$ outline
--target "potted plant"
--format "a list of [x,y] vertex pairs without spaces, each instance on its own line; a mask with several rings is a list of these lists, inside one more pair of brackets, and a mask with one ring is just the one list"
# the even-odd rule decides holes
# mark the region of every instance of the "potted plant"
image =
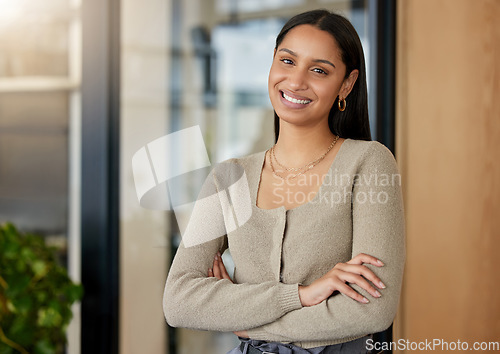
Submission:
[[55,255],[56,249],[47,245],[43,237],[33,234],[20,232],[11,224],[7,223],[0,226],[0,354],[21,353],[38,353],[42,354],[63,353],[66,341],[66,328],[72,316],[71,305],[81,299],[83,291],[81,285],[74,284],[69,277],[65,268],[59,264]]

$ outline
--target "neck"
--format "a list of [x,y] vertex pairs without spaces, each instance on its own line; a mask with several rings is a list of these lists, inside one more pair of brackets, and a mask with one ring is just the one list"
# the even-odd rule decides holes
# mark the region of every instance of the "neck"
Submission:
[[279,157],[285,163],[291,166],[301,165],[314,159],[324,153],[328,148],[332,142],[335,136],[328,127],[328,123],[314,126],[299,126],[280,121],[280,130],[278,140],[276,144],[276,150]]

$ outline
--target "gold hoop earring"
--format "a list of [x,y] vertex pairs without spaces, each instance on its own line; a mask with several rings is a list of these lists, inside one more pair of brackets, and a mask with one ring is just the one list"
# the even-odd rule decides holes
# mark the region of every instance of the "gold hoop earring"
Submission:
[[343,112],[345,110],[346,106],[346,101],[344,97],[344,99],[340,99],[339,97],[338,103],[338,107],[339,111]]

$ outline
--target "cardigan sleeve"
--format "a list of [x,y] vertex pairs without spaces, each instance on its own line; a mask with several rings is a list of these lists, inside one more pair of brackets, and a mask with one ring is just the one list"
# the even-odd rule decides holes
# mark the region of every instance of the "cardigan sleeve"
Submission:
[[[274,321],[288,312],[302,307],[298,294],[298,284],[284,284],[277,281],[268,281],[257,284],[234,284],[228,280],[208,277],[208,269],[213,266],[214,257],[217,252],[223,252],[227,247],[226,229],[231,227],[230,217],[234,212],[235,195],[226,196],[230,189],[239,196],[246,194],[244,190],[238,189],[238,185],[233,183],[229,188],[222,188],[216,172],[212,172],[206,180],[201,192],[202,198],[198,198],[185,232],[168,274],[163,297],[163,307],[166,320],[171,326],[205,330],[226,331],[235,331],[258,326]],[[231,174],[226,168],[221,179]]]
[[387,288],[380,290],[382,297],[373,298],[357,286],[352,286],[371,301],[367,304],[362,304],[342,294],[337,293],[319,304],[295,310],[269,324],[248,330],[248,335],[253,339],[287,342],[316,341],[332,341],[345,342],[365,335],[382,331],[390,326],[396,314],[401,288],[405,257],[405,234],[404,215],[399,173],[392,153],[380,143],[371,142],[368,149],[362,155],[357,174],[358,180],[352,184],[352,224],[353,230],[352,257],[364,252],[385,262],[383,267],[367,266],[382,279]]

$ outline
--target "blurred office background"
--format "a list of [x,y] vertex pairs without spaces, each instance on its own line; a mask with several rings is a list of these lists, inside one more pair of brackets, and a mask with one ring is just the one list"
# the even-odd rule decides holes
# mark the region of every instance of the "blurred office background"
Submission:
[[164,281],[180,238],[173,212],[143,209],[137,201],[131,163],[133,154],[155,138],[199,124],[212,163],[268,149],[273,143],[273,114],[267,95],[267,77],[276,35],[286,20],[296,13],[321,7],[341,12],[352,21],[362,40],[367,61],[372,136],[394,151],[402,173],[407,223],[408,258],[401,306],[393,327],[394,340],[500,341],[500,280],[495,268],[496,251],[500,250],[500,168],[497,162],[500,151],[500,27],[495,21],[500,15],[500,0],[142,0],[0,0],[0,221],[11,221],[23,230],[41,233],[56,246],[72,277],[86,287],[82,305],[74,307],[74,319],[68,331],[68,353],[171,353],[224,353],[237,344],[235,335],[168,328],[164,320],[161,306]]

